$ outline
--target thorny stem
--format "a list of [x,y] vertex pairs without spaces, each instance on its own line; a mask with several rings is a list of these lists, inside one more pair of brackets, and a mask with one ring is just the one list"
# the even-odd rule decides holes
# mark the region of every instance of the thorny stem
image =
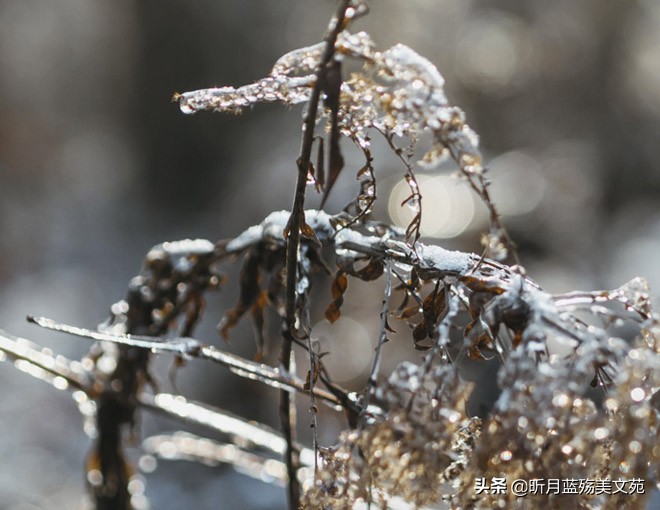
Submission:
[[[280,357],[280,361],[285,371],[289,372],[296,317],[296,300],[297,264],[300,239],[301,222],[304,221],[304,205],[307,177],[310,164],[318,106],[327,71],[327,67],[334,55],[337,36],[344,28],[346,12],[349,6],[350,0],[341,0],[335,16],[330,23],[326,43],[320,65],[316,73],[316,80],[308,106],[304,121],[300,155],[297,161],[298,174],[291,216],[289,222],[286,255],[286,289],[285,322]],[[293,447],[293,435],[291,415],[291,394],[287,391],[280,391],[280,417],[282,432],[287,444],[285,462],[289,478],[288,485],[289,510],[296,510],[300,497],[300,489],[296,474],[297,455]]]

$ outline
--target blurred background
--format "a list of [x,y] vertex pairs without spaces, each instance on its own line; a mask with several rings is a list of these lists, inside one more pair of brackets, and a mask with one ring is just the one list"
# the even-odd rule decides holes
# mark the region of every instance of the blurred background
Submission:
[[[214,86],[246,84],[266,75],[277,58],[289,50],[319,42],[335,5],[329,0],[159,0],[92,2],[84,0],[0,0],[0,327],[49,346],[70,357],[80,357],[88,347],[82,340],[46,334],[24,323],[28,312],[91,328],[106,318],[110,304],[123,298],[128,280],[139,271],[141,259],[153,244],[184,237],[231,238],[275,210],[290,208],[300,136],[301,109],[264,104],[237,117],[214,114],[183,115],[170,100],[173,93]],[[382,0],[371,4],[371,13],[352,28],[369,32],[381,49],[402,42],[433,61],[445,78],[449,100],[465,110],[469,123],[479,134],[493,184],[493,193],[530,275],[551,292],[616,287],[638,274],[647,278],[657,299],[660,284],[660,3],[653,1],[545,0]],[[0,373],[0,510],[81,508],[85,491],[82,469],[89,441],[71,397],[2,364]],[[282,509],[285,492],[235,474],[230,468],[161,462],[147,478],[146,493],[153,509],[215,508]],[[320,319],[330,293],[320,290],[314,335],[335,353],[326,360],[338,382],[347,386],[363,384],[377,336],[381,286],[353,284],[348,292],[342,320],[331,326]],[[452,178],[448,170],[418,173],[426,206],[422,232],[427,240],[454,249],[477,251],[487,220],[479,201]],[[247,417],[276,425],[276,393],[193,361],[178,374],[179,389],[189,397],[209,401]],[[375,148],[378,194],[377,219],[405,225],[409,218],[399,204],[406,194],[401,165],[377,142]],[[356,194],[359,156],[346,147],[347,165],[326,207],[334,213]],[[236,298],[235,272],[224,294],[211,298],[200,339],[222,345],[214,325]],[[249,324],[240,326],[227,349],[250,358],[255,352]],[[343,422],[338,416],[323,415],[322,444],[331,444]],[[158,430],[175,430],[178,424],[143,415],[143,437]],[[420,359],[408,342],[390,346],[389,370],[398,358]],[[171,390],[165,374],[171,359],[159,359],[156,367],[164,390]],[[307,434],[306,415],[301,413],[301,437]],[[310,190],[309,207],[320,203]]]

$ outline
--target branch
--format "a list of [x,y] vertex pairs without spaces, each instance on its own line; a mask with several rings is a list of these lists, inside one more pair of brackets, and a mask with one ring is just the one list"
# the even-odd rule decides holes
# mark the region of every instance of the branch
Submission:
[[[29,321],[45,329],[65,333],[95,341],[105,341],[121,345],[149,350],[155,353],[172,353],[191,358],[195,358],[212,361],[226,367],[239,376],[255,380],[284,391],[291,392],[310,393],[305,387],[305,382],[293,375],[289,375],[276,368],[250,361],[190,338],[178,338],[170,340],[136,335],[115,335],[97,332],[83,328],[62,324],[47,318],[27,316]],[[331,408],[340,411],[344,408],[340,401],[332,394],[320,388],[314,388],[314,395]]]

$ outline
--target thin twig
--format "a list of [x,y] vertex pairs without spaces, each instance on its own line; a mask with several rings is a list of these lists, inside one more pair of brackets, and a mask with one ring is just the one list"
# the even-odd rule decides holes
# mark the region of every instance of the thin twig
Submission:
[[[53,384],[57,384],[54,379],[59,378],[66,383],[66,388],[73,388],[89,394],[93,393],[90,374],[82,368],[80,363],[69,360],[59,355],[55,357],[51,355],[49,351],[36,344],[25,339],[14,336],[0,329],[0,350],[6,357],[14,362],[19,369],[27,368],[28,365],[37,370],[23,370],[38,378],[45,380]],[[21,367],[20,363],[26,363],[25,367]]]

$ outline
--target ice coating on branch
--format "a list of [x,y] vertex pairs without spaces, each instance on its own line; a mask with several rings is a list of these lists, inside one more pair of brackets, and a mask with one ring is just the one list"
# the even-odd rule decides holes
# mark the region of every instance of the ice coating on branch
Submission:
[[159,260],[168,260],[171,265],[177,270],[183,272],[189,270],[192,265],[192,260],[197,257],[212,254],[215,247],[213,243],[205,239],[186,239],[178,241],[165,242],[155,246],[149,251],[146,257],[147,264],[152,264]]
[[359,246],[368,246],[377,245],[381,243],[382,239],[376,236],[367,236],[349,228],[338,231],[335,237],[335,244],[341,248],[340,255],[345,256],[350,256],[354,257],[358,255],[358,253],[349,249],[345,249],[342,247],[352,242],[353,243]]
[[[434,134],[435,145],[423,160],[430,165],[449,151],[464,170],[481,171],[481,158],[478,147],[478,136],[466,125],[463,111],[449,104],[444,91],[444,79],[432,63],[407,46],[400,44],[381,52],[377,51],[374,43],[367,33],[359,32],[354,34],[344,31],[337,38],[335,59],[350,58],[364,62],[363,69],[343,82],[341,92],[340,117],[344,134],[363,146],[367,146],[365,130],[373,127],[403,135],[409,132],[429,130]],[[202,110],[236,113],[256,103],[278,101],[289,105],[309,100],[311,87],[316,83],[315,73],[319,65],[325,42],[310,46],[294,50],[277,60],[268,76],[254,83],[237,88],[229,87],[206,89],[174,95],[182,111],[189,114]]]
[[289,77],[285,75],[276,75],[267,77],[255,83],[238,88],[228,87],[205,89],[175,95],[174,99],[179,102],[181,111],[186,114],[190,114],[205,110],[211,110],[219,112],[239,113],[246,107],[263,102],[281,102],[288,105],[300,103],[309,100],[310,92],[315,80],[314,76],[298,77]]
[[[277,60],[268,76],[254,83],[237,88],[227,87],[204,89],[175,95],[174,100],[178,101],[183,113],[190,114],[205,110],[232,113],[239,113],[246,107],[263,102],[281,102],[288,105],[295,104],[309,100],[312,88],[316,82],[315,73],[320,63],[325,43],[319,43],[314,45],[294,50],[285,54]],[[363,33],[355,34],[341,33],[338,38],[336,47],[339,56],[364,57],[372,53],[372,41]]]
[[420,259],[427,265],[441,268],[446,272],[452,272],[459,274],[466,272],[474,263],[473,255],[463,252],[447,250],[439,246],[425,245],[417,243],[417,253]]
[[[290,211],[282,210],[270,214],[258,225],[252,226],[228,243],[226,247],[226,252],[238,252],[243,250],[249,246],[255,244],[264,238],[276,239],[284,242],[284,237],[283,233],[291,215]],[[334,229],[331,224],[332,216],[324,211],[310,209],[305,211],[305,221],[316,233],[319,238],[322,239],[327,237],[334,233]]]
[[650,287],[647,280],[640,277],[636,277],[619,288],[615,293],[621,297],[617,298],[629,308],[635,310],[639,313],[649,317],[652,311],[652,307],[650,295]]

